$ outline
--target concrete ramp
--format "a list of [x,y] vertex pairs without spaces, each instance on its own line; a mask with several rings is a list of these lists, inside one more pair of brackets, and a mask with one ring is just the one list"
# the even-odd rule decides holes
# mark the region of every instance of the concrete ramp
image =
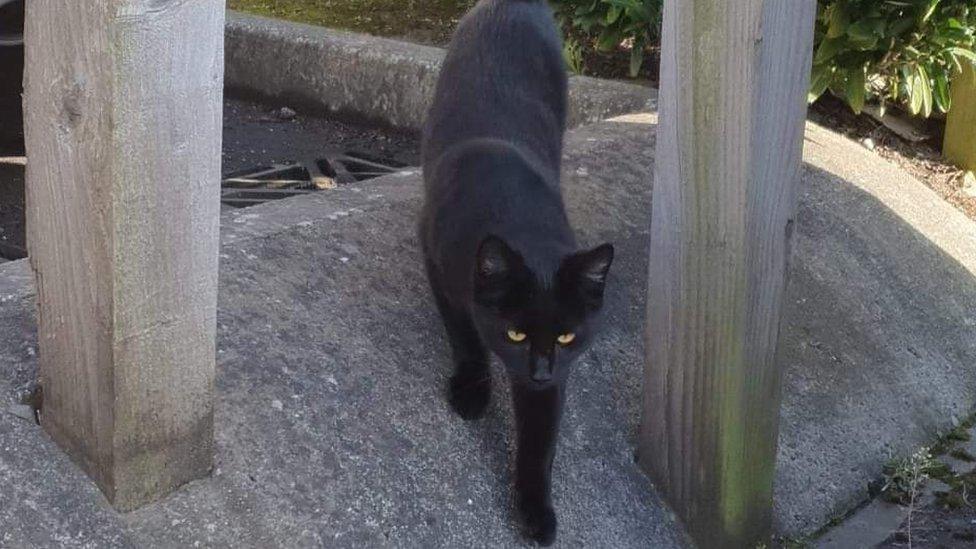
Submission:
[[[224,215],[218,347],[217,464],[212,478],[191,484],[170,498],[128,515],[117,515],[35,425],[0,413],[0,545],[202,546],[519,546],[509,502],[510,404],[503,383],[497,383],[491,412],[480,422],[466,424],[451,414],[442,393],[450,368],[446,344],[424,280],[413,226],[420,200],[419,172],[360,183],[306,199],[292,199]],[[916,181],[854,143],[810,125],[783,358],[786,375],[776,509],[778,528],[789,535],[809,532],[864,497],[889,454],[904,454],[973,409],[976,397],[976,226]],[[554,494],[560,523],[559,544],[565,547],[686,547],[683,533],[632,459],[640,404],[643,324],[654,129],[652,116],[641,114],[585,127],[570,133],[565,168],[568,204],[583,243],[615,242],[618,252],[607,299],[609,331],[575,371],[557,459]],[[0,393],[5,402],[34,375],[36,347],[26,265],[18,261],[0,266]]]
[[880,478],[882,465],[893,456],[905,456],[953,427],[953,422],[973,413],[976,402],[976,224],[921,183],[851,140],[811,124],[805,138],[805,168],[782,362],[786,369],[776,495],[776,516],[782,530],[794,534],[811,532],[868,497],[868,484]]

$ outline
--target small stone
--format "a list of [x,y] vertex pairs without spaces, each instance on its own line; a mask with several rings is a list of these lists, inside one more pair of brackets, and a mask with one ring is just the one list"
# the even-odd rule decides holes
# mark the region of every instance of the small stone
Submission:
[[472,499],[468,499],[467,501],[467,505],[471,506],[472,504],[473,506],[473,501]]
[[971,197],[976,198],[976,174],[971,171],[965,173],[962,179],[961,189],[967,196]]
[[289,120],[294,119],[297,115],[296,111],[288,107],[283,107],[274,113],[279,119],[284,120]]
[[273,400],[271,404],[272,408],[278,411],[282,411],[284,406],[282,401],[276,399],[274,400]]
[[8,407],[8,412],[16,417],[27,421],[34,422],[36,421],[34,411],[32,407],[28,405],[16,404]]
[[314,176],[311,180],[313,184],[317,189],[322,190],[334,189],[339,186],[334,178],[322,175],[324,176]]
[[876,147],[876,145],[873,139],[871,138],[865,138],[860,141],[860,142],[863,146],[869,150],[874,151]]

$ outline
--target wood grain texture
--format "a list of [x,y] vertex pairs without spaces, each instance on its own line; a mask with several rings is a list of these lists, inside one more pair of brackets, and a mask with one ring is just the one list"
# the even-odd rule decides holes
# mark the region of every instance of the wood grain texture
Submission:
[[946,158],[962,169],[976,172],[976,66],[966,63],[961,71],[954,75],[951,86],[952,106],[947,116],[945,132],[943,152]]
[[28,246],[38,289],[40,372],[45,395],[42,426],[91,475],[118,509],[132,509],[210,471],[212,457],[220,166],[221,156],[224,4],[219,0],[30,0],[27,13],[25,103],[27,154]]
[[775,358],[787,275],[801,156],[816,4],[815,0],[670,0],[665,3],[660,104],[651,234],[644,406],[639,445],[640,462],[663,491],[702,547],[754,547],[769,537],[780,393],[780,371]]

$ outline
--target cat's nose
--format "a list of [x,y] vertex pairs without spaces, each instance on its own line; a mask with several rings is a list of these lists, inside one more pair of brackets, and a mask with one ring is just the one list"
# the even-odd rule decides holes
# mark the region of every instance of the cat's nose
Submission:
[[536,382],[541,383],[552,381],[552,370],[550,362],[546,357],[535,357],[532,366],[531,379]]
[[533,381],[540,383],[548,382],[552,380],[552,375],[548,368],[544,366],[537,369],[533,372],[531,377]]

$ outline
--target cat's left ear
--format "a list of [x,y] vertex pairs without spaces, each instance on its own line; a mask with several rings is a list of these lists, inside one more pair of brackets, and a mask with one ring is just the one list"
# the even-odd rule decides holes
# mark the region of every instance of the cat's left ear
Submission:
[[514,250],[503,240],[495,236],[488,235],[482,242],[477,252],[474,279],[474,300],[483,306],[498,307],[511,295],[511,291],[524,277],[525,266],[522,256]]
[[614,248],[611,244],[607,243],[587,251],[579,252],[564,259],[559,271],[559,280],[563,288],[577,291],[584,301],[588,309],[597,309],[601,306],[607,277],[614,257]]

